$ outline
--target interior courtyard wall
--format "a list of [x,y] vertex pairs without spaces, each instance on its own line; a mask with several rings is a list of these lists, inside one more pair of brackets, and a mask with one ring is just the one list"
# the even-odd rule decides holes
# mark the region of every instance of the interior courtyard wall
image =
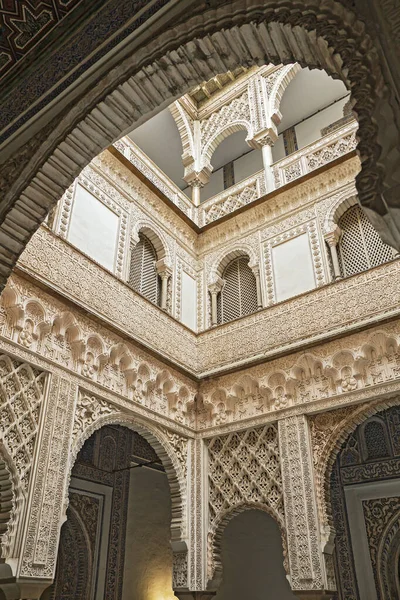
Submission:
[[[273,199],[265,209],[250,208],[245,215],[238,215],[233,222],[217,225],[211,230],[201,234],[196,241],[196,234],[166,207],[162,206],[162,202],[113,157],[106,152],[97,168],[103,175],[95,174],[88,168],[85,172],[90,178],[83,176],[79,179],[99,198],[106,198],[106,192],[119,202],[120,207],[125,199],[124,212],[118,251],[116,274],[126,279],[129,260],[129,248],[132,238],[136,238],[141,225],[153,228],[162,238],[167,249],[169,262],[173,272],[170,281],[170,302],[169,309],[176,318],[181,319],[182,289],[182,272],[196,281],[197,293],[197,322],[200,330],[210,325],[207,307],[209,300],[207,289],[214,266],[212,262],[224,246],[228,254],[236,239],[249,244],[254,248],[259,263],[264,306],[275,301],[274,290],[270,291],[269,281],[273,276],[270,260],[269,238],[276,244],[276,233],[286,233],[289,237],[298,232],[293,225],[311,226],[311,243],[314,257],[316,249],[321,255],[314,261],[316,285],[329,282],[330,277],[326,246],[322,239],[324,210],[330,207],[327,189],[331,188],[332,198],[340,191],[340,183],[345,194],[345,187],[350,178],[347,172],[354,165],[353,178],[357,171],[356,162],[347,164],[343,169],[342,180],[334,185],[329,181],[325,189],[315,186],[316,193],[311,203],[313,192],[306,184],[299,184],[298,197],[304,194],[303,202],[293,202],[293,192],[283,192],[278,205],[286,207],[287,220],[282,219],[282,207],[275,217],[272,212],[276,205]],[[57,219],[56,228],[62,236],[67,236],[68,222],[72,197],[62,200]],[[150,215],[148,209],[143,208],[143,196],[157,207]],[[116,188],[125,187],[125,198]],[[207,252],[207,247],[213,247],[213,253]],[[302,214],[300,207],[309,209]],[[117,178],[124,174],[122,183]],[[291,203],[286,205],[286,195]],[[104,179],[104,173],[108,178],[107,184]],[[127,201],[126,196],[133,200]],[[271,225],[268,217],[270,213]]]

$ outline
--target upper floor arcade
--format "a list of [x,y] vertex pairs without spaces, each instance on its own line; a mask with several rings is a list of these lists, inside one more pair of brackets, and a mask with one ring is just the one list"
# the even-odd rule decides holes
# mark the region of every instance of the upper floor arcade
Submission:
[[[84,169],[22,255],[18,270],[44,283],[146,347],[197,378],[253,362],[397,315],[398,303],[396,252],[384,244],[359,206],[354,181],[360,167],[354,152],[356,121],[349,115],[341,116],[348,96],[332,99],[332,87],[317,111],[306,103],[310,115],[279,133],[279,121],[285,123],[285,114],[270,120],[276,134],[275,145],[268,146],[278,159],[270,164],[275,188],[266,193],[268,164],[254,174],[265,183],[244,205],[235,203],[235,191],[242,181],[196,205],[129,137],[115,144]],[[279,108],[293,107],[290,91],[299,76],[300,88],[294,87],[295,99],[305,107],[299,93],[312,72],[292,66],[256,69],[230,74],[228,80],[210,81],[175,103],[168,113],[175,128],[174,111],[196,110],[199,124],[192,130],[206,131],[201,119],[219,119],[224,110],[237,114],[230,105],[238,99],[262,98],[262,90],[267,90],[266,102],[279,97]],[[162,157],[167,154],[166,145],[172,140],[158,123],[158,134],[149,137],[151,144],[160,144]],[[252,149],[244,158],[252,167],[264,156],[262,148]],[[220,144],[215,151],[235,136],[218,133],[220,125],[213,127]],[[297,149],[289,145],[288,138],[302,140]],[[233,174],[243,155],[233,160]],[[206,224],[205,209],[214,216]],[[300,135],[305,123],[309,138]],[[224,215],[217,212],[222,205],[228,206]],[[261,92],[249,94],[257,83]],[[288,155],[281,159],[279,154],[285,147]],[[320,71],[315,86],[321,88]],[[381,288],[388,292],[382,300]]]

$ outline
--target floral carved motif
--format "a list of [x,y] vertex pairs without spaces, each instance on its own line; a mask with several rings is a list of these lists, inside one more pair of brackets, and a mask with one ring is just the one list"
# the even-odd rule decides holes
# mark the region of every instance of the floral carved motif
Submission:
[[261,508],[273,516],[281,527],[284,546],[286,548],[284,529],[284,512],[278,436],[277,428],[272,423],[263,427],[245,430],[222,436],[213,437],[207,441],[209,465],[208,472],[210,490],[209,495],[209,552],[208,577],[212,580],[215,570],[221,568],[219,555],[220,547],[214,547],[217,530],[232,516],[246,507],[256,507]]
[[3,354],[0,357],[0,439],[12,461],[15,468],[18,473],[23,491],[26,493],[29,479],[38,426],[40,408],[43,402],[46,374],[33,368],[29,365],[18,361]]

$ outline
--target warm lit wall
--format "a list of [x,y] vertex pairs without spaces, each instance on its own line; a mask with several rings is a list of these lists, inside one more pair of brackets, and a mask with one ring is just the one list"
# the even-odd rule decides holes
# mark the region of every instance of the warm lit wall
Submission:
[[172,589],[172,553],[170,543],[171,502],[168,483],[166,475],[146,468],[138,468],[131,471],[127,521],[123,592],[121,600],[171,600],[175,598]]

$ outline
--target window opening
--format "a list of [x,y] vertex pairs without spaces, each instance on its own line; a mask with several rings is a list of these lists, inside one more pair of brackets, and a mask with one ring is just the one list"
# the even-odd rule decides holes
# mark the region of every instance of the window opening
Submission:
[[356,205],[347,210],[339,220],[338,224],[342,232],[341,238],[338,247],[339,262],[342,276],[346,277],[363,271],[386,262],[393,259],[395,255],[393,248],[385,244],[365,214],[360,207]]
[[255,277],[249,265],[249,258],[244,255],[233,260],[228,264],[223,273],[224,287],[219,297],[219,301],[217,307],[217,317],[219,323],[225,323],[237,318],[250,314],[257,311],[257,290]]
[[139,232],[139,241],[131,250],[131,255],[129,277],[128,283],[133,289],[141,294],[154,303],[160,305],[161,287],[160,278],[156,270],[155,264],[157,260],[157,255],[154,247],[150,240],[143,234]]

